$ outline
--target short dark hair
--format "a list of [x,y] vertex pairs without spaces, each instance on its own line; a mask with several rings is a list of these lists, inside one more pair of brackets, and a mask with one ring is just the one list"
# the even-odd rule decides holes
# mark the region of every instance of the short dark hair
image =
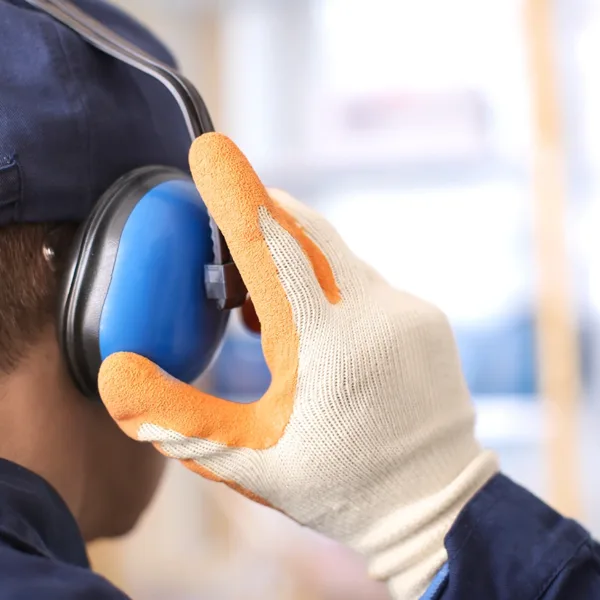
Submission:
[[44,224],[16,224],[0,227],[0,373],[7,374],[14,370],[30,348],[40,337],[43,331],[54,320],[59,285],[63,270],[61,262],[49,262],[44,254],[44,247],[50,236],[54,245],[60,248],[62,252],[71,245],[76,228],[74,224],[42,223]]

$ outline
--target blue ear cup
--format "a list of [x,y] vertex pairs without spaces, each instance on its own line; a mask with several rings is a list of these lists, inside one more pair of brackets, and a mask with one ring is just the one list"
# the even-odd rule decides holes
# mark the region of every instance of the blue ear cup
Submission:
[[111,353],[123,351],[134,352],[150,359],[171,375],[186,382],[192,382],[207,368],[218,350],[227,325],[228,311],[219,310],[215,301],[206,298],[205,266],[213,261],[213,243],[207,211],[190,177],[175,169],[163,167],[144,167],[126,175],[114,184],[101,199],[77,236],[61,291],[58,319],[59,340],[73,378],[83,393],[89,396],[97,396],[97,378],[101,362]]

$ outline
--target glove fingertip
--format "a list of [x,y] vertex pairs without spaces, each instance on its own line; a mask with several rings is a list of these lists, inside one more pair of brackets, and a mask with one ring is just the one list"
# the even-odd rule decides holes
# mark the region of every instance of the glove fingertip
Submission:
[[157,366],[147,359],[137,354],[125,352],[120,352],[111,355],[102,362],[98,378],[98,386],[101,399],[114,419],[118,421],[127,418],[133,414],[139,414],[144,411],[144,404],[152,383],[161,372]]

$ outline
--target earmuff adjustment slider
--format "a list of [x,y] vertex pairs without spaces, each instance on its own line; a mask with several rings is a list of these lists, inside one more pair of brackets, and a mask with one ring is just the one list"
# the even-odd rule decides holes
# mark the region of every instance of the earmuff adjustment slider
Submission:
[[217,301],[218,308],[222,310],[232,309],[242,306],[246,299],[247,293],[246,287],[236,266],[232,261],[227,263],[215,265],[205,265],[205,280],[206,294],[208,299]]

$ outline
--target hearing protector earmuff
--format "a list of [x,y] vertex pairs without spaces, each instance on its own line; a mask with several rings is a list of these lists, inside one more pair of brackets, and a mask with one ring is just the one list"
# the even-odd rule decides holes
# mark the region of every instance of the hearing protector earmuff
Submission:
[[[148,166],[124,175],[107,190],[78,232],[66,268],[60,296],[57,324],[60,345],[74,380],[83,393],[92,397],[97,396],[97,378],[101,363],[111,353],[129,350],[147,357],[173,376],[187,382],[195,380],[209,364],[218,349],[226,327],[230,309],[242,305],[246,297],[246,289],[218,227],[208,213],[189,175],[170,167]],[[171,93],[180,107],[192,140],[213,128],[206,106],[194,86],[182,75],[122,38],[66,0],[26,0],[29,4],[53,17],[80,35],[93,46],[160,81]]]

